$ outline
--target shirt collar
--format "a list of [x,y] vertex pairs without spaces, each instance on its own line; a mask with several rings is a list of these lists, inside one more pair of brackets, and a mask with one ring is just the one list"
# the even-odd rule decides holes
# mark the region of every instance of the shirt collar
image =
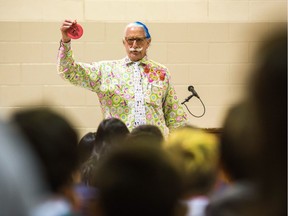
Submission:
[[[139,63],[142,64],[147,65],[149,61],[147,57],[148,56],[144,56],[140,61],[139,59]],[[124,63],[127,65],[131,64],[134,62],[130,60],[128,56],[127,55],[124,59]]]

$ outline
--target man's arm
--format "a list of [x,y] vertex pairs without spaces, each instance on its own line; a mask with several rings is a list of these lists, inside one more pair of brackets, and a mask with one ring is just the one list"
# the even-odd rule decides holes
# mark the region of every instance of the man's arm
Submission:
[[181,104],[180,103],[178,98],[176,94],[175,88],[171,85],[170,80],[169,83],[167,91],[163,105],[163,110],[166,124],[169,129],[172,130],[179,127],[183,126],[187,124],[187,115],[184,110]]
[[71,47],[71,38],[67,35],[67,31],[71,26],[74,22],[70,20],[65,20],[62,24],[60,28],[62,34],[62,38],[60,42],[60,46],[58,54],[57,63],[57,70],[59,74],[63,79],[68,81],[73,84],[79,86],[95,91],[99,83],[100,79],[100,68],[98,63],[90,64],[78,62],[74,61],[73,53]]

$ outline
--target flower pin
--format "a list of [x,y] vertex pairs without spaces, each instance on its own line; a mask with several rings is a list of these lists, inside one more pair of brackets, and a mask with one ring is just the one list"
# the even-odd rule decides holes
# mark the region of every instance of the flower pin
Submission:
[[149,65],[146,65],[144,68],[144,73],[146,73],[146,74],[150,72],[150,68]]
[[148,81],[151,82],[156,81],[160,79],[162,82],[165,78],[166,73],[165,69],[164,69],[160,67],[154,67],[148,64],[144,67],[144,74],[145,72],[148,76]]

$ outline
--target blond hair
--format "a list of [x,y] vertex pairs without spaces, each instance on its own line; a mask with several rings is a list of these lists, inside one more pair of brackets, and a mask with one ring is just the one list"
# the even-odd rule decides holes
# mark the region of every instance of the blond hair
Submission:
[[200,129],[191,128],[187,127],[182,127],[184,128],[177,129],[172,132],[167,139],[164,144],[164,148],[169,152],[171,156],[180,168],[184,178],[184,184],[185,192],[196,194],[201,194],[203,195],[209,193],[212,189],[216,180],[218,172],[218,163],[219,159],[218,140],[216,135],[206,132]]

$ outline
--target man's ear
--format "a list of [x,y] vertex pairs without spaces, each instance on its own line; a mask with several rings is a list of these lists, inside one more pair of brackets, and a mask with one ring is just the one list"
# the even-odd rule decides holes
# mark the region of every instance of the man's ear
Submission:
[[152,39],[150,38],[147,40],[148,45],[149,47]]
[[123,45],[125,45],[125,40],[123,38],[122,41]]

